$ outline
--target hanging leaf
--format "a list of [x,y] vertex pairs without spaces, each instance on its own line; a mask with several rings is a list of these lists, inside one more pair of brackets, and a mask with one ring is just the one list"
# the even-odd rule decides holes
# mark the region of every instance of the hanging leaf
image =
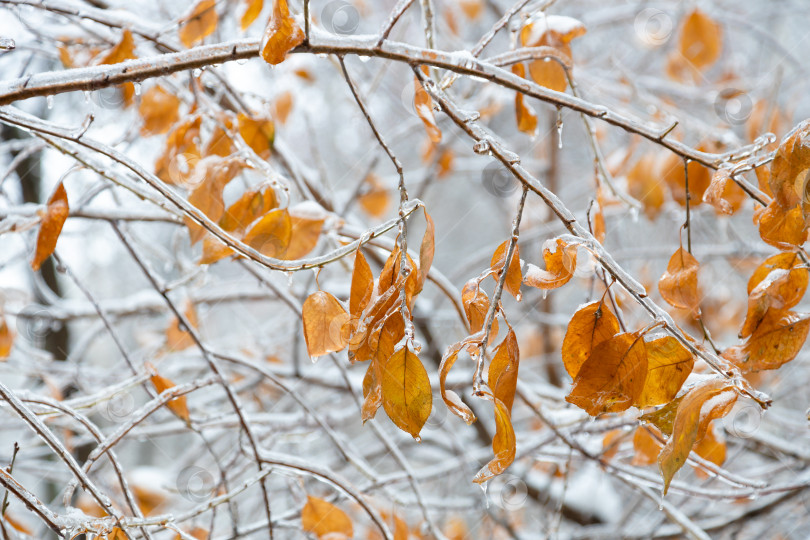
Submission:
[[240,19],[240,27],[243,31],[253,24],[253,23],[258,17],[260,15],[264,5],[263,0],[246,0],[245,10]]
[[64,224],[69,214],[69,206],[66,192],[62,182],[60,182],[55,189],[48,201],[45,211],[41,213],[41,222],[37,238],[35,251],[31,266],[34,271],[38,271],[43,263],[54,251],[60,234]]
[[179,118],[179,108],[181,101],[177,96],[168,92],[161,87],[156,85],[150,88],[142,97],[139,107],[139,113],[143,121],[141,129],[141,135],[147,136],[166,133]]
[[674,399],[661,408],[646,414],[640,415],[639,420],[652,424],[665,435],[670,436],[672,433],[674,420],[679,406],[685,395],[685,394]]
[[653,426],[639,426],[635,431],[633,439],[634,455],[631,461],[631,465],[636,466],[644,466],[651,465],[656,463],[663,444],[659,441],[659,437],[662,437],[660,431]]
[[[197,165],[190,183],[195,186],[188,198],[188,202],[200,210],[214,222],[220,220],[225,211],[223,197],[223,189],[242,171],[242,164],[239,160],[231,159],[225,159],[213,156],[201,160]],[[206,235],[206,229],[190,218],[186,216],[184,220],[189,230],[189,234],[192,245],[196,243]]]
[[[666,150],[662,150],[657,159],[655,173],[657,182],[662,178],[668,186],[673,199],[682,206],[686,206],[686,184],[688,179],[688,186],[690,206],[695,207],[702,203],[704,196],[712,181],[712,171],[696,161],[689,161],[685,170],[683,157]],[[710,151],[709,147],[705,144],[699,144],[698,151]]]
[[494,458],[478,472],[472,481],[481,484],[504,472],[509,465],[513,462],[516,454],[516,440],[509,411],[503,402],[497,398],[488,390],[484,388],[481,397],[493,403],[495,415],[496,432],[492,442]]
[[716,62],[720,55],[722,47],[722,29],[720,25],[699,9],[695,8],[683,19],[678,46],[678,50],[683,58],[692,66],[698,70],[703,71]]
[[628,193],[644,205],[644,212],[648,219],[653,220],[657,217],[665,200],[665,189],[657,170],[657,157],[653,154],[648,154],[641,157],[630,170],[627,174]]
[[359,317],[371,299],[373,292],[374,279],[372,271],[365,257],[359,249],[356,253],[353,272],[352,276],[350,298],[350,314],[354,317]]
[[546,47],[550,49],[550,53],[555,59],[547,57],[529,62],[529,74],[537,84],[558,92],[564,92],[567,87],[566,66],[570,69],[572,56],[570,42],[575,38],[582,35],[586,32],[585,26],[579,21],[571,17],[552,15],[542,14],[537,17],[533,17],[522,29],[520,34],[521,44],[525,47]]
[[314,535],[319,539],[326,540],[346,540],[354,538],[354,530],[351,520],[346,513],[327,501],[308,495],[306,504],[301,512],[302,528],[305,531]]
[[192,9],[190,13],[179,22],[179,37],[182,44],[187,48],[191,47],[213,33],[217,29],[218,17],[216,10],[216,0],[200,0]]
[[230,205],[219,220],[219,226],[225,231],[238,236],[243,235],[246,229],[257,219],[278,206],[278,201],[274,189],[270,186],[263,188],[248,189],[237,201]]
[[167,136],[166,145],[163,153],[158,159],[155,165],[155,173],[160,179],[169,184],[194,188],[194,183],[188,182],[194,174],[196,165],[200,161],[201,155],[197,142],[200,133],[201,119],[200,115],[196,115],[177,125]]
[[691,389],[679,404],[673,424],[672,434],[659,455],[658,462],[664,481],[664,491],[665,495],[675,473],[685,464],[687,458],[695,443],[702,439],[711,421],[724,416],[730,411],[737,399],[737,394],[734,390],[733,383],[724,379],[711,379]]
[[643,390],[648,367],[646,348],[642,338],[634,334],[621,333],[596,346],[580,369],[574,381],[573,388],[565,400],[585,410],[592,416],[610,412],[620,412],[626,410],[637,401]]
[[519,365],[519,351],[517,339],[514,331],[510,329],[506,337],[496,350],[489,367],[487,383],[492,390],[494,397],[502,402],[511,415],[512,406],[514,401],[516,389]]
[[221,157],[230,157],[234,152],[234,144],[231,135],[234,128],[233,117],[224,113],[218,119],[210,136],[203,149],[202,154],[203,156],[217,155]]
[[372,329],[368,341],[368,346],[371,353],[370,364],[363,382],[364,400],[361,412],[363,422],[374,417],[376,412],[383,403],[383,378],[382,369],[393,355],[397,344],[402,340],[405,334],[405,325],[401,312],[397,311],[392,313],[383,320],[379,326],[379,330]]
[[381,367],[382,375],[382,385],[383,407],[395,425],[419,441],[419,434],[431,411],[432,405],[432,396],[428,374],[417,356],[405,346],[396,351]]
[[718,213],[730,215],[733,214],[742,207],[746,199],[746,194],[742,189],[731,177],[731,170],[727,168],[721,168],[714,173],[710,184],[703,196],[703,201],[713,206]]
[[[176,387],[177,385],[169,379],[160,375],[151,363],[145,362],[144,366],[150,374],[150,380],[156,391],[160,394],[169,389]],[[187,423],[190,423],[190,415],[187,407],[186,396],[182,395],[168,401],[166,405],[172,412]]]
[[299,27],[294,18],[290,15],[287,0],[273,0],[271,17],[265,30],[260,50],[262,58],[271,65],[276,65],[284,61],[286,54],[304,41],[305,37],[303,30]]
[[348,339],[348,325],[350,317],[338,300],[332,295],[323,291],[319,291],[310,295],[303,304],[302,315],[305,339],[309,356],[315,358],[333,352],[339,351],[346,347]]
[[[720,467],[725,462],[727,449],[725,440],[718,432],[714,424],[711,423],[704,436],[694,447],[694,452],[704,459]],[[696,466],[695,471],[696,475],[701,478],[707,478],[711,475],[701,467]]]
[[700,301],[700,294],[698,288],[698,277],[699,263],[690,253],[681,247],[672,256],[669,261],[666,273],[659,280],[658,287],[662,297],[673,307],[690,310],[694,313],[698,313]]
[[642,392],[636,404],[639,408],[664,404],[673,400],[692,370],[695,360],[691,352],[686,349],[673,337],[667,336],[645,343],[648,367],[647,374]]
[[267,160],[270,156],[275,134],[275,127],[273,121],[268,118],[253,118],[241,112],[238,117],[238,130],[240,135],[246,144],[261,158]]
[[484,9],[484,0],[459,0],[458,4],[465,16],[469,19],[473,21],[477,20],[480,16]]
[[307,201],[291,207],[289,211],[291,223],[291,232],[289,245],[283,257],[287,260],[296,260],[305,257],[316,247],[327,215],[323,208],[313,201]]
[[281,258],[285,254],[290,243],[292,231],[292,221],[287,209],[276,209],[268,213],[252,226],[243,239],[244,243],[268,257]]
[[619,321],[610,309],[605,305],[604,300],[592,302],[578,309],[569,322],[562,345],[561,352],[563,363],[566,370],[572,378],[576,378],[583,364],[587,361],[595,347],[611,338],[620,332]]
[[0,360],[5,360],[9,355],[14,342],[15,334],[8,326],[4,315],[0,311]]
[[729,353],[735,364],[742,370],[746,372],[775,369],[794,359],[800,351],[806,340],[810,329],[810,315],[797,313],[789,311],[769,310],[742,348],[732,349]]
[[127,29],[123,29],[121,40],[109,51],[99,59],[98,64],[101,65],[110,65],[120,63],[128,60],[137,58],[135,54],[135,43],[131,31]]
[[810,188],[807,183],[810,178],[810,120],[804,120],[782,139],[770,167],[769,187],[775,198],[776,203],[786,210],[791,209],[801,204],[803,208],[803,213],[806,221],[810,210],[808,199]]
[[[195,344],[194,340],[187,329],[181,329],[179,319],[174,318],[170,324],[166,331],[167,345],[168,349],[172,351],[178,351],[183,350]],[[185,318],[194,329],[198,328],[198,320],[196,311],[192,302],[186,302],[184,313]]]
[[433,220],[425,209],[426,228],[420,248],[419,265],[417,283],[415,295],[421,292],[428,277],[429,271],[432,265],[435,249],[435,229]]
[[[519,250],[517,245],[516,245],[506,272],[506,278],[504,284],[504,289],[515,297],[519,302],[521,298],[520,287],[523,280],[519,255]],[[509,240],[499,245],[496,249],[491,259],[490,266],[495,272],[492,277],[498,282],[505,266],[505,260],[509,244]]]
[[[779,253],[768,258],[759,265],[752,275],[748,282],[747,289],[749,296],[757,286],[775,269],[784,269],[790,271],[789,281],[790,285],[787,291],[794,290],[797,295],[802,296],[806,290],[808,285],[808,270],[805,266],[798,253],[792,252],[787,252],[783,253]],[[788,297],[791,294],[780,293],[780,296]]]
[[[778,268],[771,271],[764,279],[759,282],[749,294],[746,317],[739,335],[743,338],[750,336],[757,328],[769,310],[785,310],[791,308],[800,302],[807,285],[806,270],[803,281],[800,273]],[[793,279],[794,275],[798,279]]]
[[376,175],[371,173],[365,178],[364,182],[369,185],[368,190],[358,197],[357,200],[363,210],[372,217],[381,218],[386,212],[390,203],[390,196],[389,192],[381,183]]
[[[473,335],[483,330],[483,326],[490,306],[489,298],[480,288],[480,283],[474,279],[467,282],[462,289],[462,304]],[[497,334],[497,320],[493,320],[492,330],[493,334]]]
[[754,213],[754,223],[758,224],[760,236],[763,241],[781,250],[792,251],[798,246],[803,245],[807,238],[807,226],[802,215],[802,208],[798,205],[790,209],[786,209],[779,205],[777,201],[773,199],[765,209],[757,208]]
[[432,143],[436,144],[440,142],[442,138],[442,133],[436,123],[433,111],[433,102],[431,97],[423,87],[419,80],[415,77],[414,84],[415,89],[414,102],[414,106],[417,114],[422,121],[424,125],[429,138]]
[[[515,99],[515,111],[518,130],[532,137],[537,136],[538,126],[538,118],[534,110],[524,102],[525,96],[520,92],[516,92]],[[512,72],[516,75],[522,78],[526,78],[525,68],[522,63],[512,65]]]
[[457,358],[458,354],[464,346],[464,342],[459,342],[448,348],[443,357],[439,368],[440,380],[440,389],[442,398],[448,408],[463,420],[469,425],[473,423],[476,419],[474,414],[470,408],[464,403],[455,391],[446,388],[446,379]]
[[523,280],[526,285],[546,290],[560,287],[568,282],[573,276],[576,269],[577,246],[566,244],[563,240],[558,238],[554,242],[548,241],[543,245],[543,257],[547,269],[543,270],[532,264],[528,264]]

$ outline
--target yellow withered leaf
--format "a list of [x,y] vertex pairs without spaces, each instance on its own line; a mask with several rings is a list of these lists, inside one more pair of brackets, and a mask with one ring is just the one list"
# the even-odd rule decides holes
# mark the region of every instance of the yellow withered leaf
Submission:
[[562,345],[561,352],[563,363],[566,370],[572,378],[576,378],[583,364],[587,361],[595,347],[611,338],[620,332],[620,326],[617,318],[603,301],[594,301],[578,309],[569,322]]
[[640,408],[668,403],[675,397],[693,368],[695,360],[691,352],[672,336],[667,336],[645,343],[647,355],[647,373],[642,392],[639,398],[635,404]]
[[792,252],[784,252],[769,257],[759,265],[752,275],[748,282],[747,291],[749,295],[774,269],[781,269],[790,270],[791,275],[790,280],[793,286],[798,290],[803,291],[807,288],[810,275],[802,260],[798,253]]
[[414,82],[415,93],[414,98],[414,106],[417,114],[424,124],[426,131],[431,142],[435,144],[440,142],[442,138],[442,133],[436,123],[433,111],[433,102],[431,97],[423,87],[419,80],[415,77]]
[[[490,304],[489,297],[481,290],[479,282],[473,279],[467,282],[462,289],[462,304],[472,332],[474,335],[482,330]],[[493,320],[492,333],[497,333],[497,321]]]
[[192,9],[190,13],[180,21],[179,36],[181,43],[188,48],[201,41],[211,34],[216,30],[218,22],[218,16],[216,10],[216,0],[200,0]]
[[432,409],[432,396],[429,378],[427,373],[419,358],[406,346],[399,349],[381,365],[382,379],[382,401],[384,409],[395,425],[419,441],[419,434]]
[[331,294],[323,291],[319,291],[310,295],[303,304],[302,313],[304,335],[309,356],[315,358],[333,352],[339,351],[346,347],[348,340],[348,329],[350,317],[338,300]]
[[275,127],[273,121],[268,118],[253,118],[241,112],[238,117],[238,130],[240,135],[244,141],[257,155],[263,159],[269,158],[270,156],[275,134]]
[[669,261],[666,273],[659,280],[658,287],[662,297],[673,307],[690,310],[694,313],[698,312],[700,301],[700,295],[698,287],[698,280],[699,262],[687,251],[681,246],[672,256]]
[[621,333],[597,345],[580,369],[574,381],[573,388],[565,400],[585,410],[592,416],[610,412],[620,412],[628,409],[637,401],[643,390],[648,368],[646,348],[642,337],[633,334]]
[[316,246],[321,234],[326,215],[320,207],[311,212],[309,210],[310,203],[303,203],[303,205],[297,205],[289,209],[291,227],[290,240],[288,247],[282,258],[288,260],[295,260],[303,258],[311,252]]
[[247,29],[258,17],[263,9],[264,1],[262,0],[246,0],[245,10],[240,19],[240,26],[243,31]]
[[219,221],[220,227],[227,232],[240,236],[257,219],[278,206],[278,200],[272,187],[268,187],[248,189],[240,198],[227,208]]
[[373,293],[374,278],[371,268],[362,252],[359,249],[356,253],[352,276],[349,305],[350,305],[350,314],[354,317],[359,317],[369,302]]
[[794,359],[806,341],[810,327],[810,315],[778,310],[769,310],[766,314],[734,360],[741,370],[746,372],[775,369]]
[[[521,297],[520,288],[523,280],[519,255],[519,249],[516,244],[513,253],[506,271],[506,276],[504,284],[504,289],[515,297],[519,301]],[[499,245],[493,254],[490,264],[491,269],[495,271],[493,278],[498,282],[505,266],[505,260],[509,244],[509,240]]]
[[69,214],[69,206],[66,191],[61,181],[57,186],[47,202],[47,206],[42,216],[41,222],[37,238],[35,251],[31,266],[34,271],[38,271],[43,263],[54,251],[60,234],[64,224]]
[[532,264],[528,264],[523,280],[526,285],[546,290],[557,288],[567,283],[573,276],[576,269],[577,246],[567,244],[559,238],[552,242],[548,240],[543,247],[543,257],[546,267],[545,271]]
[[695,68],[702,71],[708,68],[719,58],[722,47],[722,27],[702,11],[695,7],[683,20],[678,46],[681,56]]
[[514,331],[510,329],[503,341],[497,348],[489,367],[487,382],[495,398],[499,399],[510,413],[513,405],[516,389],[519,365],[519,351],[517,338]]
[[504,472],[509,465],[513,462],[516,454],[516,439],[510,413],[505,404],[488,390],[484,389],[481,397],[493,403],[494,407],[496,430],[492,443],[494,458],[477,473],[472,482],[483,483]]
[[801,301],[807,286],[806,270],[803,280],[800,273],[780,268],[776,268],[770,271],[768,275],[757,284],[749,294],[746,317],[739,335],[742,338],[750,336],[757,328],[769,310],[777,311],[790,309]]
[[271,16],[264,33],[260,49],[262,58],[271,65],[276,65],[284,61],[288,52],[305,41],[305,34],[290,14],[286,0],[273,0]]
[[732,382],[724,379],[711,379],[691,389],[679,404],[674,420],[672,434],[659,455],[658,462],[664,481],[664,493],[666,493],[674,475],[684,464],[695,443],[703,438],[711,421],[724,416],[730,411],[737,399],[737,395]]
[[[177,385],[169,379],[159,374],[154,366],[150,363],[146,361],[145,366],[150,375],[150,381],[153,385],[159,394],[169,389],[176,387]],[[190,415],[187,407],[186,396],[182,395],[169,400],[166,405],[173,413],[186,422],[190,422]]]
[[248,231],[243,239],[244,243],[268,257],[282,258],[286,252],[291,240],[292,228],[292,221],[287,209],[276,209],[268,213],[255,223]]
[[364,401],[361,410],[361,417],[364,422],[374,417],[376,412],[383,403],[383,374],[382,370],[387,361],[394,354],[396,345],[401,341],[405,334],[405,324],[400,311],[395,311],[385,318],[379,326],[379,331],[373,329],[369,338],[370,364],[363,382]]
[[143,122],[141,129],[141,135],[145,136],[161,134],[168,132],[172,125],[178,120],[179,116],[180,99],[173,94],[168,92],[158,85],[152,87],[143,94],[138,110]]
[[[713,423],[710,425],[703,438],[695,445],[693,449],[695,453],[704,459],[720,467],[725,462],[727,450],[725,439],[718,432]],[[695,471],[698,477],[706,478],[710,475],[700,467],[695,467]]]
[[306,504],[301,512],[302,526],[303,530],[314,535],[320,540],[348,540],[354,538],[354,531],[352,522],[348,515],[331,503],[319,498],[308,496]]

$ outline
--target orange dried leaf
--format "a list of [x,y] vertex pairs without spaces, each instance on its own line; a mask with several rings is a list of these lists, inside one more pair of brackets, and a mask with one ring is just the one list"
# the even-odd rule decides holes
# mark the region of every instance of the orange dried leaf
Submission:
[[363,210],[372,217],[379,218],[384,216],[390,203],[390,195],[387,189],[383,187],[374,173],[367,175],[365,182],[370,185],[368,191],[359,196],[357,200]]
[[198,263],[199,265],[212,264],[233,254],[233,250],[216,237],[208,233],[203,239],[203,250],[201,258]]
[[620,412],[626,410],[637,401],[643,390],[648,367],[645,344],[642,338],[634,334],[622,333],[596,346],[580,369],[574,381],[573,388],[565,400],[587,411],[592,416],[609,412]]
[[166,145],[163,153],[158,159],[155,165],[155,174],[162,180],[170,184],[188,187],[190,178],[194,175],[196,165],[200,160],[201,156],[197,143],[200,131],[201,117],[197,115],[177,125],[167,136]]
[[238,117],[238,130],[240,135],[246,144],[262,159],[266,159],[270,157],[272,147],[274,142],[275,128],[273,121],[266,118],[252,118],[244,113],[240,113]]
[[691,389],[682,400],[678,406],[673,425],[672,434],[659,455],[658,462],[664,481],[664,493],[666,493],[674,474],[684,465],[693,445],[703,437],[711,421],[724,416],[730,411],[737,399],[737,394],[734,390],[733,382],[723,379],[712,379]]
[[770,168],[769,186],[778,204],[785,209],[790,209],[800,204],[803,206],[803,212],[806,220],[810,209],[808,202],[810,173],[810,120],[805,120],[799,124],[783,138],[777,150]]
[[135,43],[131,31],[125,28],[122,33],[122,38],[113,48],[102,57],[100,59],[98,63],[101,65],[107,65],[116,64],[128,60],[136,58],[135,52]]
[[513,462],[516,454],[516,440],[509,411],[503,402],[497,398],[488,390],[483,390],[483,398],[492,402],[494,406],[496,430],[492,443],[494,458],[478,472],[472,481],[481,484],[504,472],[509,465]]
[[181,101],[177,96],[168,92],[159,86],[154,86],[144,93],[139,106],[139,113],[143,121],[140,134],[146,136],[160,134],[168,132],[171,127],[179,118],[179,108]]
[[216,30],[218,22],[218,16],[216,10],[216,0],[200,0],[192,9],[189,15],[183,18],[180,22],[179,37],[182,44],[187,48],[192,46],[210,35]]
[[797,290],[806,290],[809,276],[808,270],[804,265],[798,253],[792,252],[786,252],[784,253],[779,253],[768,258],[759,265],[752,275],[748,282],[747,291],[749,295],[774,269],[781,269],[790,270],[790,280]]
[[[200,210],[214,222],[218,221],[224,213],[223,191],[227,184],[237,176],[242,168],[241,163],[230,159],[223,159],[215,156],[206,158],[200,161],[195,168],[194,174],[191,180],[191,185],[195,186],[188,198],[188,202]],[[204,237],[207,230],[189,217],[184,218],[189,231],[190,240],[193,245]]]
[[417,295],[422,290],[427,279],[433,261],[435,250],[435,229],[434,222],[426,210],[425,213],[426,227],[420,248],[419,265],[416,292]]
[[220,227],[225,231],[236,235],[241,236],[248,227],[257,219],[278,206],[278,200],[272,187],[266,187],[247,190],[240,198],[227,208],[219,221]]
[[9,355],[14,342],[15,334],[8,326],[5,318],[1,312],[0,315],[0,360],[6,359]]
[[433,102],[431,97],[423,87],[419,80],[415,78],[414,83],[415,90],[414,101],[414,106],[417,114],[424,124],[426,131],[431,142],[435,144],[440,142],[442,138],[442,133],[436,123],[433,111]]
[[315,535],[318,539],[329,540],[351,539],[355,536],[352,522],[348,515],[331,503],[319,498],[308,496],[306,504],[301,512],[302,530]]
[[529,62],[529,74],[537,84],[558,92],[564,92],[567,86],[566,66],[571,67],[571,56],[570,41],[586,32],[584,25],[579,21],[570,17],[543,14],[543,15],[531,21],[523,27],[520,34],[521,44],[525,47],[548,47],[553,52],[552,57],[547,57]]
[[620,332],[620,326],[617,318],[609,308],[601,301],[594,301],[578,309],[568,324],[561,350],[562,358],[565,369],[572,378],[576,378],[582,366],[588,359],[596,346],[611,338]]
[[720,25],[699,9],[695,8],[684,19],[679,40],[678,49],[683,58],[698,70],[703,71],[713,64],[720,56],[722,45],[722,29]]
[[246,0],[246,6],[240,20],[240,26],[243,31],[247,29],[257,19],[261,12],[264,4],[263,0]]
[[[146,362],[145,367],[150,373],[150,380],[158,393],[160,394],[169,389],[176,387],[177,385],[169,379],[160,375],[152,364]],[[168,401],[166,405],[172,412],[187,423],[190,421],[190,415],[187,407],[186,396],[182,395]]]
[[750,336],[757,328],[769,310],[785,310],[797,305],[806,291],[807,283],[806,271],[800,273],[778,268],[773,270],[757,284],[749,294],[746,317],[740,335],[741,339]]
[[[722,435],[718,434],[717,429],[711,425],[704,436],[694,447],[694,452],[704,459],[720,467],[725,461],[727,452],[726,443]],[[696,467],[695,471],[698,476],[706,479],[709,475],[701,468]]]
[[625,431],[622,429],[614,429],[607,432],[602,439],[602,452],[601,456],[603,460],[610,460],[617,454],[625,435]]
[[273,119],[282,124],[285,124],[290,113],[293,107],[293,95],[291,91],[285,91],[276,98],[271,107]]
[[667,336],[645,343],[648,367],[642,393],[635,405],[640,408],[664,404],[673,400],[693,368],[695,360],[691,352],[673,337]]
[[[682,206],[686,205],[686,185],[687,179],[691,206],[699,205],[703,200],[704,194],[711,184],[712,174],[708,168],[695,161],[690,161],[684,168],[684,160],[678,155],[666,150],[661,153],[657,159],[655,173],[657,179],[663,179],[668,186],[674,200]],[[701,144],[697,148],[702,151],[708,151],[707,147]]]
[[[511,260],[506,271],[506,278],[504,284],[504,289],[515,297],[519,301],[521,297],[520,289],[523,279],[521,269],[518,246],[516,244]],[[509,242],[507,241],[499,245],[496,249],[491,259],[490,268],[496,272],[492,277],[497,281],[499,280],[504,268],[506,255],[508,250]]]
[[271,211],[254,224],[244,237],[243,242],[268,257],[280,258],[285,254],[290,243],[292,231],[292,221],[287,209],[277,209]]
[[484,8],[484,0],[459,0],[459,6],[466,17],[471,20],[477,20],[480,16]]
[[656,218],[665,200],[665,184],[657,173],[656,157],[652,154],[647,154],[637,161],[627,174],[628,193],[644,205],[644,212],[648,219],[652,220]]
[[[179,319],[174,318],[166,331],[167,347],[173,351],[177,351],[185,349],[194,344],[192,337],[186,329],[181,329]],[[198,326],[198,320],[195,308],[191,302],[187,302],[184,313],[185,317],[195,330]]]
[[717,212],[729,215],[733,214],[741,208],[746,198],[746,194],[742,189],[731,177],[731,170],[727,168],[721,168],[714,173],[710,184],[703,196],[703,201],[713,206]]
[[381,365],[382,377],[382,392],[384,409],[395,425],[419,441],[419,434],[431,411],[432,405],[432,396],[428,374],[418,357],[405,346],[399,349]]
[[[538,118],[535,112],[530,106],[525,103],[525,97],[521,92],[517,92],[515,96],[515,111],[518,130],[533,137],[537,134],[538,126]],[[522,63],[512,66],[512,72],[520,77],[525,78],[525,69]]]
[[461,399],[455,391],[446,388],[446,379],[457,358],[458,354],[463,347],[464,343],[457,343],[448,348],[443,357],[439,368],[440,380],[440,389],[443,400],[448,408],[468,424],[472,424],[476,418],[472,411]]
[[[474,335],[482,330],[490,304],[489,299],[486,294],[480,288],[480,284],[475,280],[470,280],[464,286],[462,290],[462,302],[467,319],[470,324],[471,331]],[[497,321],[493,321],[493,333],[497,333]]]
[[290,14],[286,0],[273,0],[271,16],[264,33],[260,51],[263,59],[271,65],[276,65],[284,61],[288,52],[303,42],[305,38],[305,34]]
[[658,456],[663,445],[659,442],[660,432],[653,426],[639,426],[634,433],[633,442],[635,452],[630,465],[637,466],[644,466],[651,465],[657,462]]
[[802,214],[802,207],[798,205],[790,209],[784,209],[774,198],[765,209],[757,208],[754,214],[754,222],[758,224],[760,236],[763,241],[782,250],[794,250],[796,246],[801,246],[807,240],[807,226]]
[[31,262],[31,266],[34,271],[38,271],[43,263],[54,251],[60,234],[64,224],[69,214],[69,206],[66,192],[62,182],[60,182],[47,202],[47,206],[42,217],[36,243],[36,247],[34,256]]
[[510,329],[504,340],[497,348],[489,367],[487,383],[492,390],[494,397],[500,400],[505,406],[507,410],[511,412],[516,390],[519,365],[519,351],[517,339],[514,331]]
[[546,269],[543,270],[532,264],[528,264],[523,281],[526,285],[546,290],[557,288],[567,283],[573,276],[576,269],[577,246],[567,244],[559,238],[553,243],[547,241],[543,248],[543,253]]
[[331,294],[323,291],[319,291],[310,295],[303,304],[302,313],[304,335],[309,356],[315,358],[333,352],[339,351],[346,347],[348,340],[348,325],[350,317],[338,300]]
[[354,317],[359,317],[369,302],[373,293],[374,277],[371,269],[364,255],[358,250],[356,253],[353,272],[352,276],[350,298],[350,314]]
[[690,310],[695,313],[699,310],[700,296],[698,288],[698,277],[699,263],[690,253],[681,247],[673,255],[669,261],[666,273],[659,280],[658,287],[662,297],[673,307]]
[[749,339],[742,348],[741,357],[734,359],[736,364],[745,372],[776,369],[795,358],[806,341],[810,327],[810,315],[787,311],[769,310]]
[[674,399],[664,406],[652,412],[640,415],[639,420],[652,424],[664,434],[670,436],[672,432],[674,420],[677,413],[677,409],[685,394]]
[[323,225],[325,221],[325,215],[320,208],[314,209],[310,208],[310,203],[304,203],[301,205],[297,205],[291,208],[289,212],[291,223],[291,230],[289,246],[282,257],[287,260],[295,260],[303,258],[311,252],[316,246],[320,237]]

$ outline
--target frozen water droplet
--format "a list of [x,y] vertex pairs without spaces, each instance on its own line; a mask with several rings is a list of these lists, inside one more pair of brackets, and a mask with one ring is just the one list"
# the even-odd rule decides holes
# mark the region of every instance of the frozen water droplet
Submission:
[[136,96],[140,96],[141,94],[141,83],[137,82],[135,82],[134,85],[134,93]]
[[563,148],[563,142],[562,138],[563,128],[562,109],[558,109],[557,117],[556,122],[556,126],[558,138],[558,148],[561,149]]
[[546,300],[548,292],[548,290],[546,289],[542,289],[541,295],[543,300]]
[[637,223],[639,219],[639,212],[638,208],[634,207],[633,206],[630,210],[630,214],[631,220],[633,223]]
[[85,91],[83,92],[85,103],[89,103],[90,101],[90,93],[89,91]]
[[421,443],[421,437],[417,435],[418,436],[414,437],[415,442],[420,443]]
[[473,147],[473,151],[478,154],[487,154],[491,153],[490,144],[487,140],[480,140],[475,143]]
[[372,57],[368,56],[367,56],[362,55],[358,56],[359,60],[364,63],[368,62],[371,58]]
[[479,484],[479,486],[483,493],[485,501],[486,507],[489,508],[490,504],[489,498],[487,495],[488,482],[483,482]]
[[53,95],[48,95],[46,98],[46,105],[49,110],[53,108],[54,100]]
[[237,64],[242,65],[246,64],[248,61],[249,60],[245,58],[241,58],[236,61]]
[[422,343],[416,340],[413,340],[412,343],[413,350],[415,354],[419,354],[422,349]]
[[516,296],[516,301],[519,302],[521,301],[522,297],[522,293],[518,292],[518,294]]
[[196,78],[201,76],[202,72],[202,70],[198,68],[196,68],[192,71],[192,75]]
[[663,511],[664,505],[664,498],[665,496],[663,491],[662,489],[660,496],[658,507],[659,512],[660,511]]
[[287,273],[286,271],[287,279],[287,284],[289,289],[292,289],[293,283],[293,273],[289,271]]

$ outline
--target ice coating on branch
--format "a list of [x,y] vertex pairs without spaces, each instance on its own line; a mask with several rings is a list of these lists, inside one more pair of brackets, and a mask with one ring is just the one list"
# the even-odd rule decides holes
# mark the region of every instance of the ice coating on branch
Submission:
[[326,220],[329,216],[329,212],[324,209],[321,205],[316,202],[311,200],[307,200],[296,204],[289,209],[289,215],[312,220]]

